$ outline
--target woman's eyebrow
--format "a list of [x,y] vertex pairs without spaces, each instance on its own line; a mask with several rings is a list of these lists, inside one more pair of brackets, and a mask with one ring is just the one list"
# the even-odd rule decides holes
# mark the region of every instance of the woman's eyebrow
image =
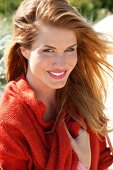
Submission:
[[[48,45],[44,45],[44,47],[55,49],[57,49],[55,47]],[[78,43],[74,44],[70,46],[66,47],[68,48],[71,48],[78,45],[76,44]]]
[[77,43],[68,47],[66,48],[71,48],[77,46]]

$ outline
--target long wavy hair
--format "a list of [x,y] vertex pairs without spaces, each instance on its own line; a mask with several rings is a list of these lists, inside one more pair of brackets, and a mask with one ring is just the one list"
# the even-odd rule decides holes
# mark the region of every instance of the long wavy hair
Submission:
[[[74,69],[71,73],[65,86],[61,89],[57,90],[56,94],[57,102],[57,106],[58,116],[56,122],[61,115],[61,111],[65,108],[68,112],[70,116],[80,123],[83,127],[88,126],[97,134],[105,135],[107,131],[107,123],[108,119],[104,113],[104,100],[106,93],[104,75],[109,69],[113,71],[112,65],[111,67],[106,60],[106,55],[113,53],[110,43],[102,34],[96,32],[84,17],[78,12],[76,8],[71,5],[67,0],[24,0],[20,5],[14,17],[13,22],[13,28],[12,39],[9,46],[6,50],[5,54],[6,60],[6,66],[7,72],[6,74],[8,82],[12,80],[17,80],[22,74],[26,75],[28,63],[27,59],[22,55],[20,48],[22,46],[26,48],[30,49],[34,40],[38,38],[40,27],[40,22],[50,25],[65,29],[72,30],[76,33],[78,45],[77,50],[78,60],[77,64]],[[81,118],[81,114],[82,116],[84,119]],[[76,113],[79,112],[80,114]]]

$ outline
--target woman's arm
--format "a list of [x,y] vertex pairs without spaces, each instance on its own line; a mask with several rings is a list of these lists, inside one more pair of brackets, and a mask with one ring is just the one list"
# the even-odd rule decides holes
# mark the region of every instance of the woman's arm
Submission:
[[18,159],[15,158],[10,156],[11,155],[3,154],[0,153],[0,170],[28,170],[27,166],[28,168],[28,164],[27,161],[22,160]]
[[[23,146],[24,140],[21,133],[14,127],[6,123],[0,123],[0,168],[1,168],[0,170],[27,170],[28,162],[24,152],[25,151]],[[21,142],[19,141],[22,141],[22,144]]]

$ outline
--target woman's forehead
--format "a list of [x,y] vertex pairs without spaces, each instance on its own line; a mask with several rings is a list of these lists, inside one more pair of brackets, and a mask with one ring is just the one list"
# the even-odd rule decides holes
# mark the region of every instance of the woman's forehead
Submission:
[[57,41],[56,42],[64,40],[62,41],[66,42],[66,41],[68,42],[73,41],[77,41],[76,39],[76,35],[74,31],[72,30],[67,29],[63,28],[60,28],[56,26],[45,25],[41,25],[40,28],[38,35],[38,39],[40,40],[44,40],[42,39],[49,41],[55,41],[53,42]]

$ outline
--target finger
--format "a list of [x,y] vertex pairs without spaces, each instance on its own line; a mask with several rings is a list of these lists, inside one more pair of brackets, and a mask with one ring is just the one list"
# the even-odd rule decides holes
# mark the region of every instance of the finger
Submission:
[[81,136],[87,136],[88,138],[89,134],[85,129],[81,128],[79,131],[78,135]]
[[84,142],[87,141],[89,141],[89,134],[86,130],[82,129],[80,129],[78,135],[78,136],[75,140],[79,142],[79,140],[82,140],[83,138]]

